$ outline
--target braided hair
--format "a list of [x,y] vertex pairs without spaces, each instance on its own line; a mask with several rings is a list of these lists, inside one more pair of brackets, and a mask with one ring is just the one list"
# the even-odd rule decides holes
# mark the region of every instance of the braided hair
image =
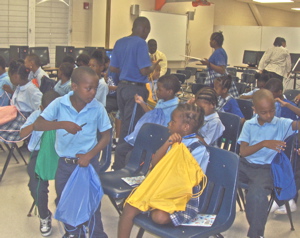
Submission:
[[25,65],[21,63],[16,60],[12,60],[9,66],[9,72],[8,70],[9,75],[17,74],[20,75],[20,79],[23,80],[28,80],[28,76],[30,72],[30,69],[25,67]]
[[197,92],[197,93],[195,97],[196,100],[203,99],[207,101],[213,105],[217,107],[218,105],[218,97],[215,90],[213,88],[209,87],[205,87],[201,89]]
[[216,32],[212,33],[211,38],[211,40],[215,40],[218,45],[219,46],[221,47],[223,45],[224,37],[222,32],[220,31],[218,32]]
[[215,80],[219,82],[220,82],[221,86],[223,89],[227,89],[229,90],[231,88],[232,84],[232,79],[231,75],[224,75],[226,76],[217,77]]

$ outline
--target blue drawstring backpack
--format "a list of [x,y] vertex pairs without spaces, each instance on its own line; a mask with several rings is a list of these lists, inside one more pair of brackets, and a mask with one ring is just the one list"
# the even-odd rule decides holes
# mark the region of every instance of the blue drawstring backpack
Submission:
[[65,186],[58,204],[54,218],[65,223],[75,227],[86,222],[90,220],[95,212],[99,206],[101,200],[104,193],[98,175],[91,164],[89,164],[88,167],[81,167],[78,165],[73,172]]
[[123,139],[128,143],[133,146],[135,142],[135,140],[140,129],[145,123],[153,123],[157,124],[164,125],[165,121],[165,116],[162,108],[154,108],[153,110],[149,111],[142,116],[139,120],[135,126],[134,130]]

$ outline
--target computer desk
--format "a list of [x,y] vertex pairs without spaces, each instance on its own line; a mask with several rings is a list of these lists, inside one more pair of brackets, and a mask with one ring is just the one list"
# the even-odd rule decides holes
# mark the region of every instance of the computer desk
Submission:
[[48,76],[53,76],[50,78],[54,77],[57,78],[57,76],[58,68],[54,67],[45,67],[42,69],[50,75]]

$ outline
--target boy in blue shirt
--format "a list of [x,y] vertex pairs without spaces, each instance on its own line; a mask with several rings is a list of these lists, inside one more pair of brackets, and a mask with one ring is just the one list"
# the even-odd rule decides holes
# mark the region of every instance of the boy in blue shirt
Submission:
[[[58,203],[65,185],[77,165],[85,167],[91,164],[95,169],[97,173],[99,169],[99,152],[110,142],[110,132],[111,124],[105,109],[103,105],[94,98],[98,87],[99,80],[97,75],[93,70],[86,66],[82,66],[74,70],[72,76],[72,91],[54,101],[43,111],[41,115],[34,124],[34,130],[56,130],[56,141],[55,148],[57,153],[60,157],[55,179],[55,185],[57,196],[56,203]],[[93,231],[93,238],[108,238],[103,229],[103,225],[101,220],[100,205],[94,215],[90,223],[90,231]],[[75,227],[65,224],[66,233],[64,238],[74,237],[78,237],[83,233],[82,226]],[[100,130],[101,139],[97,142],[97,131]]]
[[11,94],[6,95],[5,88],[5,87],[10,86],[8,87],[13,88],[13,86],[11,82],[7,72],[6,71],[5,67],[6,63],[4,58],[1,55],[0,57],[0,106],[5,106],[9,105],[9,100],[8,96],[11,96]]
[[49,90],[42,96],[42,100],[40,108],[32,113],[21,128],[20,133],[20,138],[23,138],[31,134],[30,140],[28,144],[28,150],[31,152],[30,161],[27,167],[27,171],[30,178],[28,185],[32,196],[38,209],[40,220],[40,231],[43,236],[49,236],[52,231],[51,217],[52,213],[48,210],[48,188],[49,184],[48,182],[38,178],[35,172],[36,161],[40,147],[40,140],[43,133],[42,131],[33,131],[33,124],[40,115],[43,110],[55,99],[60,96],[58,93],[53,90]]
[[253,103],[256,116],[245,122],[240,136],[238,142],[240,145],[240,152],[241,160],[239,170],[239,178],[240,182],[248,184],[248,191],[246,195],[246,216],[250,227],[248,231],[248,237],[253,238],[263,237],[268,214],[268,196],[271,192],[273,188],[273,181],[271,175],[271,162],[277,152],[283,151],[286,145],[284,140],[293,133],[293,131],[297,129],[297,121],[285,118],[279,118],[275,116],[275,103],[273,95],[269,90],[261,89],[253,94]]

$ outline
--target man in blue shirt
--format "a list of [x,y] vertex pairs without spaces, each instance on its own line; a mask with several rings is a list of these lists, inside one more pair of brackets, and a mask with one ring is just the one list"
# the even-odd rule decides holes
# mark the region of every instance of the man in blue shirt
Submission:
[[[130,36],[124,37],[118,40],[115,45],[113,51],[110,64],[110,72],[120,73],[119,79],[120,79],[117,90],[117,98],[120,115],[122,121],[119,142],[123,142],[125,137],[128,133],[130,123],[133,110],[135,104],[134,95],[137,94],[143,97],[144,101],[146,101],[148,97],[148,91],[145,85],[148,81],[147,77],[161,60],[159,60],[152,65],[148,52],[148,47],[145,40],[150,32],[150,23],[148,19],[144,17],[137,17],[133,24],[132,33]],[[143,109],[139,105],[136,110],[136,114],[134,119],[133,128],[144,113]],[[125,163],[116,164],[115,162],[113,169],[117,170],[124,167]]]

